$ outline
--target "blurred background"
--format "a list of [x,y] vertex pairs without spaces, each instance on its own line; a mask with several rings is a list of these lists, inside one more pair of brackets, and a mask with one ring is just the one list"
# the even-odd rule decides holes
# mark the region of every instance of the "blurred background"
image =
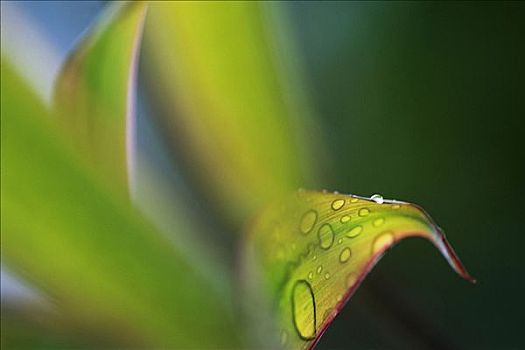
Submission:
[[[384,197],[410,201],[422,205],[444,229],[466,266],[479,282],[471,285],[457,277],[428,242],[416,239],[404,242],[387,254],[323,336],[317,349],[520,349],[525,347],[522,333],[525,289],[522,248],[525,244],[523,222],[523,144],[525,105],[525,5],[518,2],[479,3],[351,2],[294,2],[283,4],[285,15],[301,65],[302,82],[318,126],[317,133],[323,140],[321,186],[329,190],[362,195],[381,193]],[[77,39],[105,6],[105,2],[2,2],[2,51],[23,52],[24,46],[36,41],[43,55],[24,59],[49,60],[48,72],[28,73],[45,100],[49,96],[54,75]],[[2,307],[20,298],[34,298],[33,292],[2,266]],[[7,36],[20,31],[27,33],[28,42],[4,44]],[[230,241],[225,249],[235,249],[235,243]],[[159,155],[158,162],[170,162]],[[196,199],[196,206],[206,205]]]

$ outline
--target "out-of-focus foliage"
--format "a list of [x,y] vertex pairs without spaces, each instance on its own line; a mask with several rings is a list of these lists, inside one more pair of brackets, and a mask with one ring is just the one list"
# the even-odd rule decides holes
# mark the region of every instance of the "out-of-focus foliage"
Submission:
[[319,142],[313,138],[304,140],[309,116],[300,105],[296,95],[300,93],[300,86],[294,86],[292,91],[288,90],[290,75],[284,70],[288,52],[273,39],[269,27],[279,19],[272,11],[280,10],[275,5],[255,2],[157,2],[151,4],[149,18],[146,24],[146,47],[149,53],[146,69],[150,72],[154,83],[151,87],[156,93],[155,101],[164,109],[162,124],[167,126],[170,140],[179,154],[183,154],[191,176],[204,188],[203,192],[228,221],[241,222],[251,215],[269,200],[296,189],[311,178],[312,154],[306,153]]
[[[2,162],[1,221],[3,262],[22,274],[50,296],[70,322],[82,330],[108,336],[107,343],[125,344],[129,346],[234,347],[236,342],[234,321],[231,306],[220,297],[224,294],[184,260],[171,243],[161,235],[119,196],[112,196],[80,159],[70,151],[55,127],[46,109],[2,59],[1,152]],[[195,319],[198,314],[206,314],[206,317]],[[201,337],[203,331],[209,337]]]
[[134,114],[135,104],[137,57],[142,34],[142,26],[146,12],[146,5],[143,1],[131,4],[119,3],[111,7],[98,24],[80,44],[64,65],[56,83],[56,92],[55,99],[58,118],[72,142],[79,148],[83,158],[88,159],[105,176],[113,181],[115,187],[127,189],[129,180],[131,176],[133,151],[135,132],[134,128],[135,118]]

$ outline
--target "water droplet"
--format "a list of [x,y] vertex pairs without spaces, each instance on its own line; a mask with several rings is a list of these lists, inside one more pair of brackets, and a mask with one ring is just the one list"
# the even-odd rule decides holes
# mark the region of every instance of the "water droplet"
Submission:
[[306,212],[303,216],[301,220],[300,227],[300,231],[304,234],[308,234],[312,230],[316,223],[317,219],[317,212],[313,210],[311,210]]
[[379,194],[375,194],[373,195],[372,195],[370,199],[374,201],[379,204],[383,204],[384,200],[383,196]]
[[352,203],[354,203],[358,202],[358,198],[353,198],[349,201]]
[[324,277],[327,281],[330,277],[330,273],[326,272],[328,273],[325,273]]
[[340,262],[343,263],[347,262],[350,258],[352,254],[350,248],[346,247],[341,252],[339,258]]
[[314,274],[312,271],[310,273],[309,271],[308,278],[308,279],[313,280]]
[[288,335],[286,331],[284,330],[282,330],[281,333],[280,342],[281,340],[281,345],[285,345],[286,344],[288,339]]
[[358,225],[349,230],[346,234],[347,237],[353,238],[357,236],[361,233],[363,229],[362,226]]
[[375,238],[372,248],[372,253],[375,254],[379,253],[385,250],[389,247],[394,243],[394,235],[391,231],[387,231],[380,234],[380,235]]
[[332,209],[337,211],[337,210],[341,209],[344,205],[345,204],[345,200],[343,199],[337,199],[332,202]]
[[319,275],[321,273],[323,269],[322,265],[321,265],[319,266],[318,266],[317,270],[316,270]]
[[362,208],[358,211],[358,215],[362,217],[368,216],[370,212],[371,211],[367,208]]
[[392,209],[399,209],[400,207],[400,205],[398,204],[394,204],[393,206],[392,204]]
[[357,274],[353,273],[349,273],[351,274],[348,274],[346,280],[346,284],[347,288],[349,288],[353,287],[357,280]]
[[295,283],[292,295],[292,311],[295,327],[300,337],[304,340],[309,340],[314,339],[316,331],[316,311],[314,293],[309,283],[303,279]]
[[350,221],[351,217],[349,215],[345,215],[341,217],[340,222],[343,223],[348,223],[346,222]]
[[343,238],[339,238],[341,239],[338,239],[338,244],[342,244],[343,242]]
[[383,218],[379,218],[373,221],[373,226],[378,227],[382,225],[385,221],[385,219]]
[[317,258],[317,257],[315,254],[312,259],[313,260],[315,261]]
[[318,236],[321,248],[325,249],[329,249],[332,245],[335,237],[334,232],[330,224],[325,223],[319,228],[318,232]]

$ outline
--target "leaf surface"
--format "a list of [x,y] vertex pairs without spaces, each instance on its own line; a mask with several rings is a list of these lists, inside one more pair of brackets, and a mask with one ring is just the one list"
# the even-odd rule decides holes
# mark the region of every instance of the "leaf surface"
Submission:
[[110,4],[100,19],[90,30],[72,53],[64,65],[56,82],[54,99],[59,122],[65,130],[70,139],[80,151],[83,157],[89,159],[94,167],[121,189],[126,189],[132,175],[131,171],[134,154],[135,132],[135,118],[134,113],[136,76],[139,49],[142,35],[142,29],[147,7],[145,2],[117,2]]
[[[349,299],[367,274],[389,248],[406,237],[418,236],[430,240],[440,251],[455,270],[466,279],[473,281],[446,240],[442,232],[426,212],[416,205],[398,201],[383,200],[379,195],[371,199],[357,196],[308,191],[299,191],[297,194],[269,208],[254,222],[250,230],[244,264],[248,296],[252,303],[262,300],[273,311],[261,318],[264,332],[280,333],[281,347],[292,349],[311,349],[340,310]],[[278,329],[269,324],[267,319],[275,319]]]
[[53,118],[3,59],[1,69],[1,208],[2,260],[9,268],[46,293],[74,327],[113,339],[107,343],[125,346],[200,348],[237,346],[235,320],[220,288],[197,271],[174,246],[122,197],[108,192],[98,176],[92,173],[77,153],[72,151],[52,122]]

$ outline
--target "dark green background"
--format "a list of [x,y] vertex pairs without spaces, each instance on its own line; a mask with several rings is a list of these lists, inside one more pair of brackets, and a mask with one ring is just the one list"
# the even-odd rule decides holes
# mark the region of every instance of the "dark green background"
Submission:
[[328,189],[365,195],[380,193],[389,198],[410,200],[424,206],[444,229],[462,259],[479,283],[471,285],[457,277],[430,244],[418,239],[405,241],[387,254],[322,338],[318,348],[393,349],[516,349],[525,347],[523,331],[524,289],[523,170],[523,118],[525,114],[525,7],[523,3],[305,3],[288,3],[294,34],[298,36],[314,107],[323,120],[322,128],[330,158],[325,174],[329,174]]

